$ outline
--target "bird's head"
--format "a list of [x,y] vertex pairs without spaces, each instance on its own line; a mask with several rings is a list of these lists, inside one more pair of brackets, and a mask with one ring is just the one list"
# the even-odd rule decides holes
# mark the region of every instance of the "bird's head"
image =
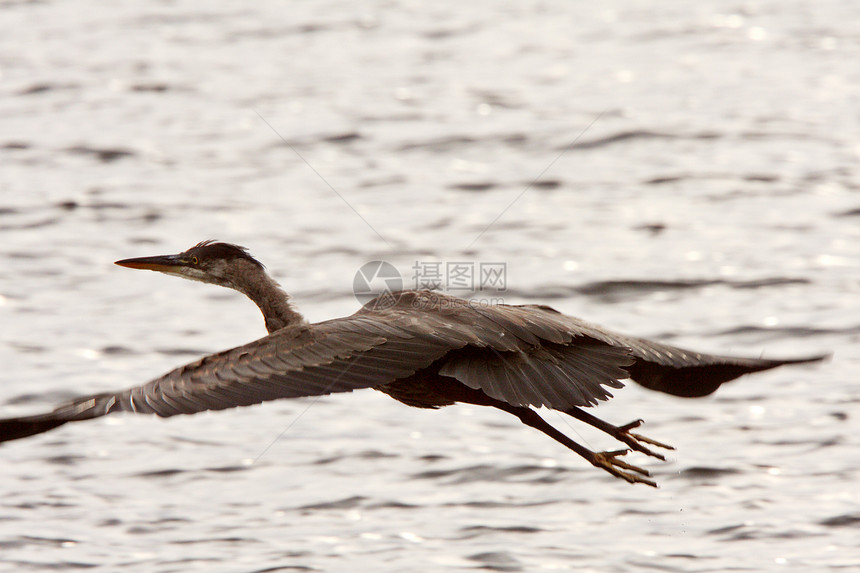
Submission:
[[242,278],[251,270],[263,271],[263,265],[251,256],[244,247],[222,242],[204,241],[179,254],[134,258],[115,261],[117,265],[129,268],[150,270],[194,280],[244,291]]

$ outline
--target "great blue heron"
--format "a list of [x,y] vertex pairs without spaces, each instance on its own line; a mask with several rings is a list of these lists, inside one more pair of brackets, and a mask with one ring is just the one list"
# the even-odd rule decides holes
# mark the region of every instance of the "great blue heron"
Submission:
[[51,430],[68,422],[86,420],[121,411],[169,416],[251,405],[274,399],[324,395],[373,387],[408,406],[433,409],[459,402],[496,408],[512,414],[582,456],[593,465],[629,482],[655,485],[646,470],[619,459],[630,450],[594,452],[572,440],[546,422],[533,408],[545,407],[561,411],[616,438],[627,447],[662,460],[664,456],[648,447],[672,447],[630,431],[642,424],[641,419],[617,427],[582,410],[612,396],[607,388],[620,388],[627,377],[647,388],[677,396],[696,397],[712,393],[723,383],[745,374],[780,366],[821,360],[824,356],[779,360],[708,355],[616,333],[540,305],[481,305],[433,291],[407,291],[388,293],[370,302],[350,316],[309,325],[291,305],[289,297],[244,247],[206,240],[180,254],[120,260],[116,264],[126,267],[152,270],[235,289],[251,298],[262,312],[269,334],[255,342],[214,354],[178,368],[143,385],[120,392],[83,396],[44,414],[0,420],[0,441],[14,440]]

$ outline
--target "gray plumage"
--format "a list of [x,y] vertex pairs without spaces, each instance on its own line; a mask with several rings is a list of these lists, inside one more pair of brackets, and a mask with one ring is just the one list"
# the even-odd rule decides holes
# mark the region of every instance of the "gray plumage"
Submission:
[[609,399],[627,377],[648,388],[690,398],[711,393],[724,382],[745,374],[788,364],[821,360],[822,356],[790,360],[746,359],[698,353],[613,332],[543,306],[481,305],[433,291],[402,291],[370,302],[353,315],[310,325],[292,308],[288,296],[244,248],[224,243],[205,242],[177,255],[118,261],[121,266],[154,270],[233,288],[248,295],[263,312],[269,335],[248,344],[211,355],[178,368],[146,384],[120,392],[81,397],[42,415],[0,420],[0,442],[44,432],[65,423],[89,419],[121,411],[169,416],[250,405],[276,399],[312,396],[374,388],[414,407],[435,408],[461,402],[492,406],[511,413],[577,452],[595,465],[625,480],[653,485],[645,470],[619,460],[620,452],[591,452],[544,423],[531,407],[545,407],[565,412],[609,433],[635,450],[663,459],[643,443],[669,447],[629,431],[639,422],[617,428],[579,409]]

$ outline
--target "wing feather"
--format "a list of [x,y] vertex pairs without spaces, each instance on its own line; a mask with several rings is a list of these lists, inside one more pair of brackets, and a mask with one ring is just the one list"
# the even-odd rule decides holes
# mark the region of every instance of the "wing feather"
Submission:
[[[599,399],[612,397],[607,391],[601,398],[601,384],[617,388],[621,386],[618,380],[628,378],[649,389],[684,397],[699,397],[712,393],[722,384],[746,374],[774,368],[783,365],[820,361],[828,355],[818,355],[796,359],[773,359],[736,357],[696,352],[670,345],[618,333],[575,317],[564,315],[549,307],[536,305],[514,306],[499,305],[499,311],[528,316],[527,323],[540,325],[541,338],[551,341],[557,340],[553,332],[560,331],[572,336],[568,346],[577,348],[582,340],[595,340],[605,344],[604,348],[591,344],[589,353],[579,355],[573,364],[579,372],[571,377],[587,396]],[[600,354],[618,348],[627,350],[633,362],[623,366],[627,373],[618,378],[611,369],[616,357]]]
[[467,344],[464,337],[451,341],[436,335],[432,323],[415,325],[405,320],[401,310],[374,316],[366,313],[314,325],[283,329],[250,344],[208,356],[172,371],[146,384],[117,393],[108,393],[84,397],[59,407],[50,415],[54,420],[67,421],[87,419],[119,411],[128,411],[166,416],[249,405],[275,399],[320,395],[378,386],[409,375],[431,364],[450,350]]

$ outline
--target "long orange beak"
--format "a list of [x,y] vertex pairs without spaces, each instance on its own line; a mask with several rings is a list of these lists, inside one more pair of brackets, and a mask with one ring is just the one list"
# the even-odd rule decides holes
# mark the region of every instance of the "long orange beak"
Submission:
[[179,255],[163,255],[157,256],[134,258],[120,260],[115,262],[115,264],[127,268],[149,270],[161,272],[170,272],[176,270],[177,267],[183,267],[188,265],[181,259]]

